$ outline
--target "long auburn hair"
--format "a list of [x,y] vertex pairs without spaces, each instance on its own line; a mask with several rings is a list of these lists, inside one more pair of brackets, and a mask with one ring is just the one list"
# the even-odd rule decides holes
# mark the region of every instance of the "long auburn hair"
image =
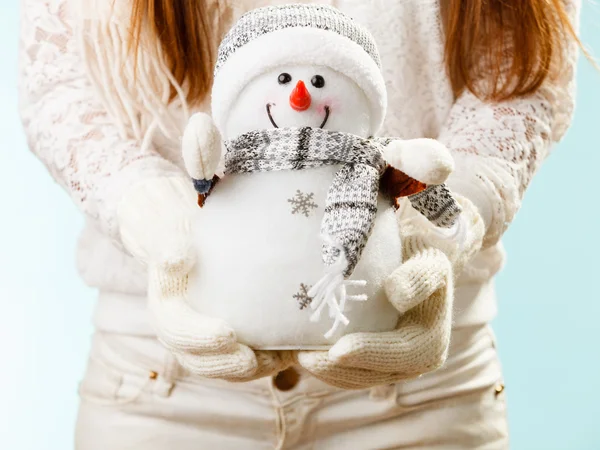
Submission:
[[[564,0],[521,0],[509,2],[505,0],[441,0],[443,21],[446,35],[445,54],[446,69],[456,96],[466,89],[483,98],[500,101],[533,93],[551,75],[555,63],[561,60],[565,40],[570,38],[579,42],[564,6]],[[186,86],[187,101],[192,104],[202,101],[211,87],[216,44],[219,37],[207,16],[206,2],[202,0],[132,0],[132,32],[128,47],[134,52],[139,51],[143,26],[149,25],[151,38],[159,43],[167,65],[178,84]]]

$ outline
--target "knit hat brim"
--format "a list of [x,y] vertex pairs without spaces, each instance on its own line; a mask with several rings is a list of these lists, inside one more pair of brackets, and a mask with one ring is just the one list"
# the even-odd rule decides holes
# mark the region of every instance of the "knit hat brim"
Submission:
[[225,129],[228,113],[242,90],[254,78],[279,66],[292,65],[307,65],[326,66],[343,74],[351,79],[361,88],[369,102],[371,119],[370,134],[375,135],[382,126],[387,107],[387,95],[384,78],[379,67],[370,55],[359,45],[346,37],[328,30],[304,27],[298,27],[274,31],[259,37],[247,43],[230,56],[218,71],[214,81],[212,93],[212,114],[216,124],[221,132]]

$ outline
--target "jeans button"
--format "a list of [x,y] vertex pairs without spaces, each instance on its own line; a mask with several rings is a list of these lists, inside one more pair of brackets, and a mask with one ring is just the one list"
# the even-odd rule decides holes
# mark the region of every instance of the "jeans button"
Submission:
[[300,374],[292,367],[278,373],[273,379],[274,386],[281,391],[288,391],[294,388],[298,383],[300,378]]
[[501,382],[497,384],[496,385],[494,389],[495,397],[498,397],[505,389],[505,385]]

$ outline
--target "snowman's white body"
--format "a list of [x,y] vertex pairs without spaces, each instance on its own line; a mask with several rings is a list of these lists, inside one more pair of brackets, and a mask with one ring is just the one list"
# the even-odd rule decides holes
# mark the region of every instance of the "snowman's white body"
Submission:
[[[308,304],[302,305],[304,290],[322,278],[325,265],[322,261],[320,229],[328,190],[339,165],[307,170],[227,175],[216,187],[203,208],[198,210],[193,223],[198,262],[189,277],[188,300],[193,308],[207,315],[223,319],[236,331],[239,341],[255,348],[313,348],[328,347],[344,334],[362,331],[381,331],[393,329],[398,319],[398,313],[388,301],[383,288],[384,281],[401,263],[401,245],[395,213],[388,200],[380,197],[374,229],[351,278],[368,281],[365,288],[355,288],[369,297],[366,302],[349,302],[344,313],[350,322],[348,326],[341,326],[329,340],[324,337],[333,320],[325,313],[318,322],[309,321],[312,311]],[[302,208],[301,202],[310,196]]]
[[[343,312],[350,323],[338,327],[330,338],[323,336],[332,328],[333,322],[326,307],[318,321],[311,321],[312,310],[307,298],[307,291],[324,276],[326,267],[322,259],[321,225],[328,191],[339,166],[327,166],[319,168],[227,175],[216,185],[202,208],[197,210],[193,223],[197,262],[189,277],[187,299],[193,308],[207,316],[223,319],[235,331],[239,341],[257,349],[321,348],[330,346],[346,333],[392,330],[400,315],[387,299],[383,287],[384,280],[401,264],[401,243],[394,210],[389,199],[380,198],[374,228],[350,279],[367,281],[366,287],[348,287],[348,294],[366,294],[367,301],[348,301]],[[224,140],[231,139],[249,131],[281,127],[320,126],[326,117],[326,129],[346,132],[365,137],[370,136],[372,123],[369,102],[364,93],[350,78],[328,67],[306,65],[278,67],[251,80],[240,92],[219,132]],[[213,161],[214,154],[206,150],[212,140],[201,126],[184,137],[184,147],[192,150],[187,154],[192,178],[211,179],[213,173],[194,172],[194,167]],[[300,79],[310,88],[310,107],[300,110],[292,106],[290,91]],[[203,142],[199,158],[194,146],[195,138]],[[323,87],[311,81],[317,73],[324,81]]]

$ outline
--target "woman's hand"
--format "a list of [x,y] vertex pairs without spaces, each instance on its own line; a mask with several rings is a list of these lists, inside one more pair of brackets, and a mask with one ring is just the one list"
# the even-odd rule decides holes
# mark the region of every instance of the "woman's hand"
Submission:
[[484,224],[478,212],[470,201],[460,197],[459,202],[463,208],[458,241],[446,238],[433,229],[414,210],[405,207],[400,213],[399,224],[403,241],[404,263],[388,278],[385,287],[389,300],[402,315],[395,331],[378,333],[357,333],[344,336],[328,352],[299,352],[296,356],[297,362],[316,377],[332,385],[347,389],[362,389],[415,377],[440,367],[445,362],[449,346],[452,321],[453,287],[454,280],[468,261],[475,255],[481,246],[484,230]]
[[119,206],[118,215],[121,237],[125,246],[133,256],[147,265],[149,274],[149,308],[159,340],[175,355],[184,368],[195,374],[206,377],[225,379],[231,381],[246,381],[276,373],[288,367],[292,362],[290,352],[254,352],[248,347],[238,343],[234,331],[221,320],[204,316],[192,309],[186,299],[188,273],[195,263],[195,256],[192,245],[190,221],[196,208],[197,195],[190,180],[182,176],[151,178],[137,185],[125,195]]

